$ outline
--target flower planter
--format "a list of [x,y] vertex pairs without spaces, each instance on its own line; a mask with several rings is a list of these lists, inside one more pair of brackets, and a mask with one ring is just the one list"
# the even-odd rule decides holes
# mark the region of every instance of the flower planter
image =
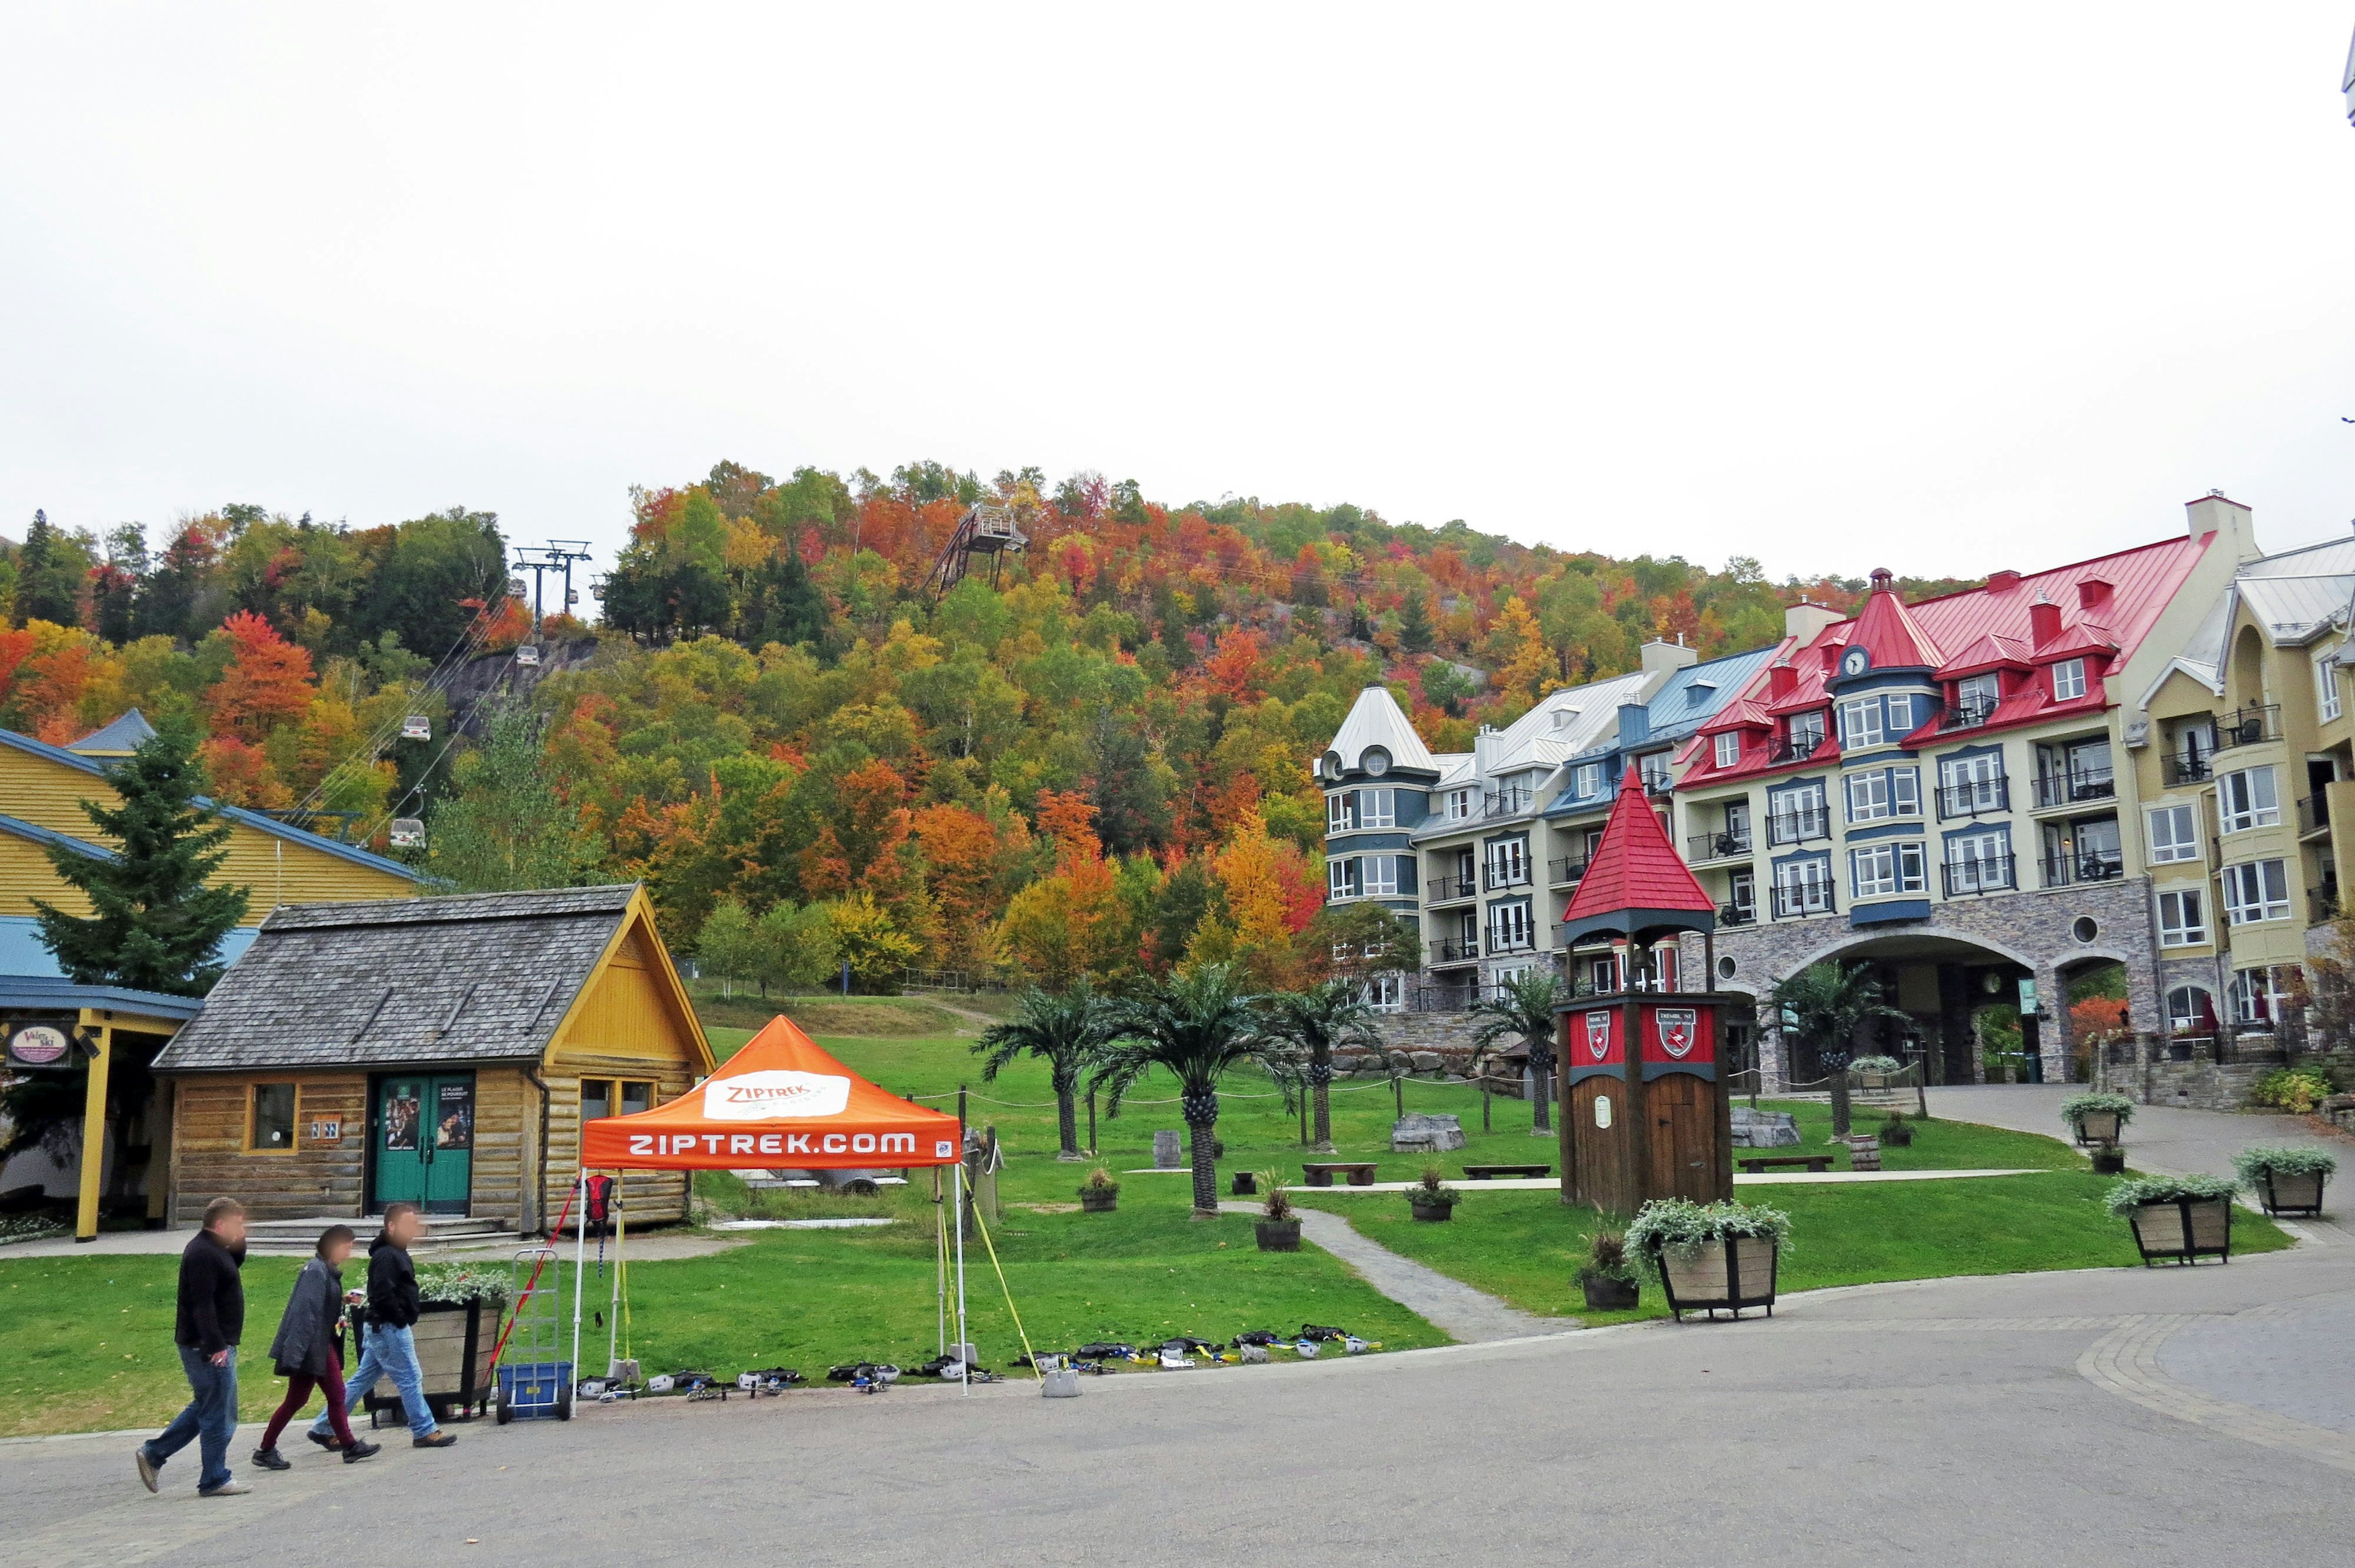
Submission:
[[1265,1252],[1297,1252],[1300,1247],[1302,1221],[1296,1219],[1280,1221],[1262,1220],[1256,1222],[1256,1234],[1259,1250]]
[[[478,1300],[462,1303],[423,1302],[411,1335],[428,1403],[439,1422],[471,1416],[486,1407],[492,1392],[491,1357],[496,1344],[500,1311]],[[402,1413],[402,1404],[388,1376],[364,1398],[363,1411],[374,1430],[384,1413]],[[355,1369],[360,1348],[355,1332],[345,1366],[346,1376]]]
[[2092,1168],[2096,1174],[2115,1175],[2123,1174],[2126,1168],[2126,1157],[2122,1150],[2113,1146],[2096,1147],[2092,1156]]
[[1673,1314],[1679,1322],[1685,1310],[1730,1311],[1737,1320],[1742,1308],[1764,1306],[1770,1317],[1776,1292],[1777,1244],[1772,1241],[1751,1237],[1732,1237],[1701,1243],[1689,1251],[1668,1247],[1659,1255],[1664,1289]]
[[2137,1244],[2147,1265],[2164,1260],[2190,1264],[2205,1256],[2229,1262],[2232,1200],[2225,1198],[2179,1200],[2139,1205],[2129,1215]]
[[1231,1190],[1233,1195],[1247,1196],[1257,1194],[1256,1173],[1250,1171],[1237,1171],[1232,1174]]
[[2264,1170],[2255,1189],[2267,1215],[2292,1214],[2315,1217],[2320,1216],[2323,1190],[2328,1178],[2321,1172],[2281,1173]]
[[1111,1212],[1116,1210],[1118,1196],[1116,1189],[1099,1190],[1082,1189],[1080,1193],[1081,1206],[1084,1212],[1097,1213]]
[[2082,1115],[2075,1122],[2075,1141],[2082,1147],[2096,1145],[2114,1145],[2118,1141],[2121,1131],[2121,1122],[2118,1114],[2113,1111],[2092,1111]]
[[1580,1280],[1587,1310],[1598,1312],[1633,1310],[1638,1306],[1640,1294],[1639,1282],[1607,1275],[1582,1274]]
[[1413,1221],[1430,1222],[1444,1222],[1452,1219],[1454,1204],[1427,1204],[1410,1200],[1412,1215]]

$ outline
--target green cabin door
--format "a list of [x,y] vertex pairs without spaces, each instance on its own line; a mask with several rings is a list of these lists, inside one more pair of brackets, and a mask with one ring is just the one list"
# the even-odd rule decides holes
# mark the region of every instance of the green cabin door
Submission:
[[370,1209],[378,1211],[392,1201],[417,1202],[429,1213],[464,1215],[470,1207],[475,1083],[473,1073],[390,1075],[378,1081],[373,1109],[374,1168]]

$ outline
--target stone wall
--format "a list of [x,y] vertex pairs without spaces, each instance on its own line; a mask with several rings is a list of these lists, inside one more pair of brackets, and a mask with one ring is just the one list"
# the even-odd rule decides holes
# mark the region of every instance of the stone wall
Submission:
[[[1474,1033],[1480,1020],[1467,1012],[1442,1013],[1414,1013],[1383,1014],[1375,1029],[1384,1046],[1413,1077],[1460,1082],[1472,1077],[1471,1059],[1476,1048]],[[1335,1053],[1336,1079],[1360,1076],[1387,1076],[1391,1070],[1376,1058],[1350,1052]],[[1518,1097],[1521,1090],[1518,1082],[1492,1081],[1492,1090],[1502,1096]],[[1506,1074],[1493,1062],[1488,1071],[1501,1081]]]

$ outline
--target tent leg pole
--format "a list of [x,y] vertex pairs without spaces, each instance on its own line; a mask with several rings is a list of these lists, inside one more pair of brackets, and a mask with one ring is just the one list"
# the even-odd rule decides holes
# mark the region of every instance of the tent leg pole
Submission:
[[964,1167],[961,1162],[956,1168],[954,1185],[957,1202],[956,1227],[956,1317],[960,1348],[960,1360],[964,1371],[961,1380],[964,1393],[970,1393],[972,1370],[970,1360],[965,1359],[970,1346],[966,1316],[964,1238],[963,1234]]
[[575,1387],[578,1381],[580,1364],[579,1359],[584,1301],[586,1243],[586,1171],[584,1168],[577,1175],[575,1220],[576,1223],[576,1296],[572,1342],[572,1365]]
[[936,1354],[945,1355],[947,1325],[946,1315],[946,1277],[947,1235],[945,1224],[944,1184],[938,1166],[932,1168],[936,1224]]
[[[615,1218],[615,1243],[611,1300],[608,1316],[609,1339],[609,1372],[612,1361],[617,1358],[619,1346],[619,1315],[621,1301],[622,1262],[626,1238],[626,1222],[622,1217],[621,1177],[616,1176],[613,1208]],[[580,1373],[576,1363],[576,1381]]]

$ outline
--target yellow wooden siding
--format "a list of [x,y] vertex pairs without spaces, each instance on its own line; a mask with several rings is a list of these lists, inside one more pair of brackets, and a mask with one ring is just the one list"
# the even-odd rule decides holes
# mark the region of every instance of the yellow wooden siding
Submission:
[[585,1058],[634,1060],[641,1069],[648,1062],[675,1062],[702,1071],[706,1054],[688,1004],[659,958],[649,958],[645,944],[653,937],[643,910],[634,906],[623,933],[553,1037],[549,1060],[566,1071],[598,1075],[579,1064]]
[[[408,877],[370,869],[327,851],[246,825],[233,823],[221,877],[251,891],[245,923],[258,924],[275,904],[417,896],[420,885]],[[96,832],[79,803],[86,799],[113,803],[112,789],[101,778],[6,745],[0,748],[0,810],[39,827],[91,842],[109,842]],[[30,913],[29,895],[19,891],[13,856],[0,860],[0,913]],[[29,851],[48,886],[61,888],[35,844],[2,835],[0,839]]]
[[[654,1081],[655,1104],[665,1104],[687,1093],[698,1074],[685,1063],[653,1063],[631,1055],[597,1056],[581,1055],[568,1058],[561,1071],[544,1073],[550,1088],[549,1149],[543,1186],[546,1223],[552,1225],[563,1207],[578,1168],[582,1078]],[[687,1217],[688,1173],[669,1171],[632,1171],[623,1173],[622,1189],[627,1222],[634,1225],[680,1221]]]
[[0,915],[28,916],[35,914],[34,900],[43,900],[73,915],[88,915],[89,901],[77,889],[59,879],[41,845],[12,834],[0,833]]

